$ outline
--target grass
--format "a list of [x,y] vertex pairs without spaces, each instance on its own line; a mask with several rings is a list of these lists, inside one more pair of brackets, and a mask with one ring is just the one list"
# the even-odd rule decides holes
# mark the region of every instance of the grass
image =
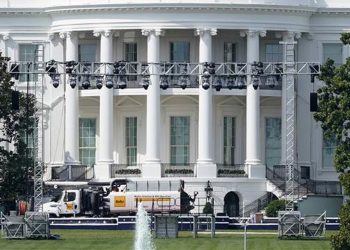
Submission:
[[[95,250],[102,250],[109,249],[124,250],[133,249],[133,243],[134,231],[116,231],[76,230],[52,230],[51,233],[60,235],[62,240],[12,240],[0,239],[0,250],[27,250],[31,249],[36,250],[42,250],[71,249],[78,250],[82,249]],[[155,244],[158,250],[166,249],[183,250],[181,249],[190,250],[196,249],[204,250],[208,250],[221,249],[219,250],[232,249],[239,250],[243,249],[243,235],[231,234],[217,234],[216,238],[211,239],[209,235],[200,234],[198,239],[193,239],[191,232],[180,232],[179,238],[175,239],[156,239]],[[248,235],[247,245],[247,249],[252,250],[271,250],[275,249],[282,250],[315,250],[330,249],[329,238],[332,233],[328,232],[325,239],[319,240],[279,240],[276,235],[266,235],[252,234]]]

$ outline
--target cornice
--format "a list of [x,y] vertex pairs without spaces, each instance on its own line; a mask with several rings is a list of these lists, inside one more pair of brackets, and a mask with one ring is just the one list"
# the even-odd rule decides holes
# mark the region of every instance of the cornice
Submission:
[[214,11],[212,10],[225,11],[239,11],[239,12],[243,11],[256,12],[256,11],[273,12],[289,13],[309,15],[315,12],[317,8],[305,6],[296,6],[274,5],[263,5],[241,4],[233,4],[211,3],[206,4],[180,3],[182,4],[174,3],[166,3],[148,4],[120,4],[100,5],[78,6],[69,6],[51,7],[46,9],[44,13],[52,14],[75,13],[97,12],[128,11],[159,11],[163,12],[170,11],[203,11],[207,10]]

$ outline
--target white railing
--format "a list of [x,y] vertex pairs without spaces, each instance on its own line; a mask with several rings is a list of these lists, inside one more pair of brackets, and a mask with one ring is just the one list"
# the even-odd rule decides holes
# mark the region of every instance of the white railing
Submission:
[[350,2],[347,0],[292,0],[294,1],[286,0],[218,0],[130,0],[126,2],[118,0],[59,0],[61,1],[53,0],[0,0],[0,8],[44,8],[64,6],[83,6],[87,7],[90,5],[100,5],[113,4],[117,5],[140,4],[152,4],[156,3],[165,4],[169,3],[170,4],[223,4],[266,5],[301,6],[318,7],[339,8],[350,7]]

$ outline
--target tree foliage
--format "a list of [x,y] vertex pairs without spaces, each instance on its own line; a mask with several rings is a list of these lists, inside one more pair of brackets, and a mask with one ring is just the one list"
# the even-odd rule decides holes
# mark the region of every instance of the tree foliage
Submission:
[[[346,63],[336,68],[333,60],[328,59],[321,68],[321,74],[319,78],[324,82],[324,86],[318,89],[319,98],[318,111],[314,114],[314,118],[319,121],[326,137],[335,137],[337,142],[334,163],[336,169],[339,174],[339,179],[343,188],[344,196],[350,196],[350,110],[350,58],[347,58]],[[348,200],[343,206],[340,213],[340,221],[341,225],[339,233],[332,238],[332,247],[337,250],[350,249],[350,203]],[[341,41],[346,45],[350,45],[350,33],[342,33]]]
[[14,91],[14,84],[11,80],[11,76],[7,71],[7,62],[10,59],[2,56],[0,51],[0,206],[4,206],[6,210],[13,209],[14,201],[20,197],[25,197],[30,188],[27,186],[28,180],[33,174],[33,159],[28,155],[26,142],[24,138],[25,133],[33,133],[33,127],[35,108],[35,97],[24,93],[19,93],[19,109],[13,108],[12,98]]

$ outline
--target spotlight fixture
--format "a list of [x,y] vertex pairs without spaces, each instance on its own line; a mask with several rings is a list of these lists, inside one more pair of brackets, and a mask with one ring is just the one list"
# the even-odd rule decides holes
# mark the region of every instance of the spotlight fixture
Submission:
[[57,88],[59,86],[60,76],[59,74],[54,74],[51,76],[50,74],[50,76],[52,80],[52,84],[54,88]]
[[215,91],[220,91],[222,87],[222,81],[221,77],[216,77],[216,79],[214,83],[213,82],[213,87],[217,90]]
[[125,89],[127,87],[126,78],[125,76],[119,76],[118,80],[117,85],[119,89]]
[[277,85],[277,81],[276,77],[278,76],[270,75],[268,76],[267,76],[265,84],[271,88],[275,87]]
[[168,80],[166,75],[162,75],[160,79],[160,87],[162,90],[166,90],[169,86]]
[[259,77],[253,76],[251,80],[252,84],[254,89],[257,90],[261,82]]
[[103,76],[99,76],[97,77],[96,78],[96,85],[97,89],[101,89],[103,86]]
[[106,76],[105,83],[106,87],[109,89],[113,88],[114,84],[113,83],[113,78],[110,76]]
[[187,85],[188,86],[189,77],[188,75],[184,75],[180,77],[180,80],[179,85],[183,90],[186,89]]
[[74,68],[77,64],[77,62],[73,61],[69,61],[65,62],[65,68],[66,74],[72,74],[74,70]]
[[[209,63],[205,62],[203,65],[204,69],[203,67],[202,79],[201,77],[202,84],[202,88],[206,90],[210,88],[210,80],[209,80],[211,75],[212,69],[210,72]],[[215,69],[214,72],[215,74]],[[215,65],[214,66],[215,68]]]
[[243,89],[243,88],[245,84],[245,77],[243,76],[238,76],[236,79],[235,84],[239,89]]
[[89,77],[88,75],[84,75],[82,79],[82,84],[81,86],[85,89],[87,89],[91,86]]
[[231,90],[233,89],[235,84],[235,80],[234,77],[229,77],[227,80],[227,84],[226,84],[228,89]]
[[11,77],[12,77],[16,80],[20,79],[19,78],[19,70],[20,72],[19,67],[21,66],[17,63],[13,63],[12,65],[11,63],[10,69],[10,73]]
[[140,84],[146,91],[148,89],[150,80],[148,75],[143,75]]
[[77,83],[77,76],[74,74],[72,74],[71,76],[70,74],[69,83],[72,89],[74,89],[76,87]]

